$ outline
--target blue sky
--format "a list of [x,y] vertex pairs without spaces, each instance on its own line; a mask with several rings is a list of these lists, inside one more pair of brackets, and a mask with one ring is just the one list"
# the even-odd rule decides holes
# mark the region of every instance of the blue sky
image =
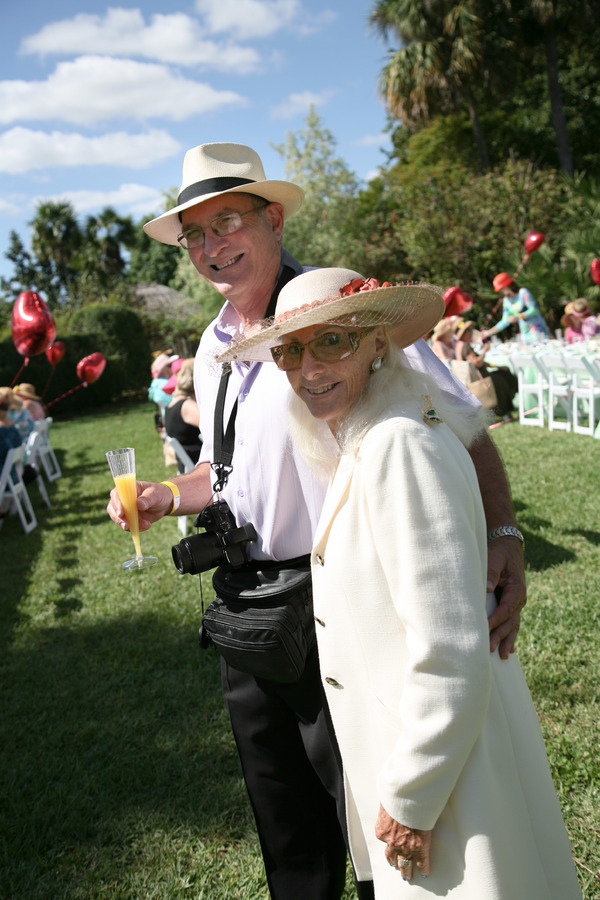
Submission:
[[192,0],[175,4],[159,0],[110,6],[93,0],[2,0],[0,20],[0,273],[6,276],[12,269],[4,257],[11,228],[29,245],[29,225],[39,201],[67,199],[82,219],[108,205],[135,218],[162,210],[162,191],[180,184],[184,151],[202,142],[229,140],[249,144],[261,155],[268,178],[284,178],[283,162],[271,145],[284,143],[287,133],[302,129],[311,103],[337,141],[337,152],[361,179],[368,179],[386,159],[382,149],[388,146],[385,111],[376,89],[387,48],[366,24],[373,0]]

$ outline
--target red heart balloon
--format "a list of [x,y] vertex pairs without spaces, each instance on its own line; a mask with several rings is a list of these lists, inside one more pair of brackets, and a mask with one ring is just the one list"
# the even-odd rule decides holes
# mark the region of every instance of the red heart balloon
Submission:
[[52,366],[55,367],[62,358],[66,349],[63,341],[55,341],[45,352],[46,357]]
[[76,368],[77,375],[82,382],[90,384],[96,381],[102,374],[106,365],[106,360],[103,354],[99,352],[95,352],[80,360]]
[[541,246],[545,239],[545,235],[540,232],[532,231],[528,233],[524,242],[525,251],[529,254],[537,250]]
[[472,296],[462,291],[459,286],[453,286],[444,291],[443,298],[446,305],[445,318],[450,318],[454,316],[461,316],[471,308],[473,304]]
[[600,286],[600,258],[594,258],[590,266],[590,275],[595,284]]
[[42,353],[51,346],[56,335],[56,328],[53,317],[45,301],[35,291],[25,291],[20,294],[14,304],[12,311],[11,323],[13,342],[18,352],[24,356],[32,356]]

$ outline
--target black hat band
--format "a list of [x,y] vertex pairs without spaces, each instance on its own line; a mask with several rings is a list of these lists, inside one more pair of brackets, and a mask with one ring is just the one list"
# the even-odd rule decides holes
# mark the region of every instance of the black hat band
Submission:
[[192,184],[185,188],[179,195],[177,201],[178,206],[194,198],[203,196],[207,194],[223,192],[246,184],[257,183],[252,179],[247,179],[231,177],[215,177],[217,178],[206,179]]

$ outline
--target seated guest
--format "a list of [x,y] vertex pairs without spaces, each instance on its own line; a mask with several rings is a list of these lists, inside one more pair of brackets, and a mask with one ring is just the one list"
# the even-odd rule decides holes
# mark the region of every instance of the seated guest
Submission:
[[[199,431],[199,410],[194,391],[193,376],[194,358],[185,360],[175,374],[176,384],[172,394],[172,399],[165,412],[165,427],[166,433],[169,437],[176,438],[190,457],[193,463],[197,463],[202,445],[202,441]],[[183,464],[178,458],[177,463],[179,475],[185,473]]]
[[471,362],[477,370],[480,378],[490,377],[495,387],[498,404],[494,411],[496,415],[505,417],[509,415],[513,408],[513,400],[518,390],[518,379],[509,368],[504,366],[490,367],[485,363],[485,355],[490,346],[489,339],[484,340],[481,353],[477,353],[470,342],[473,338],[474,322],[458,320],[454,327],[457,341],[455,347],[456,359]]
[[13,392],[23,401],[23,407],[28,410],[36,421],[40,420],[46,417],[45,409],[42,404],[41,399],[36,393],[33,385],[28,383],[24,383],[14,387]]
[[164,423],[164,413],[171,400],[170,396],[164,393],[163,389],[172,375],[171,366],[178,359],[178,355],[169,355],[165,353],[160,353],[155,359],[151,366],[151,370],[152,380],[148,392],[148,396],[158,407],[158,415],[160,418],[160,424],[157,418],[157,427],[161,428]]
[[[3,467],[10,449],[21,446],[22,442],[21,436],[18,430],[10,421],[8,417],[9,409],[9,402],[8,393],[0,393],[0,472]],[[0,518],[4,517],[9,509],[0,507]],[[2,498],[0,498],[0,503],[2,502]]]
[[437,323],[433,331],[431,338],[431,347],[436,356],[446,363],[450,360],[455,359],[455,339],[451,322],[444,318]]
[[[481,421],[446,398],[431,378],[408,367],[406,354],[393,346],[406,347],[429,331],[445,308],[441,291],[428,284],[380,286],[348,269],[310,270],[287,283],[279,295],[273,321],[219,355],[220,362],[266,359],[268,350],[295,392],[290,407],[294,448],[330,478],[311,553],[315,618],[321,679],[342,758],[349,844],[359,880],[373,879],[376,900],[433,900],[581,900],[571,849],[552,781],[538,719],[516,655],[505,661],[489,650],[486,615],[499,601],[487,589],[487,547],[503,529],[488,531],[476,473],[466,448],[481,429]],[[511,538],[522,545],[523,535],[514,527]]]
[[565,341],[570,344],[587,340],[595,336],[600,330],[600,326],[596,318],[591,311],[585,298],[578,298],[571,302],[567,303],[564,314],[561,319],[561,323],[565,329]]
[[15,394],[10,387],[0,387],[0,396],[8,398],[8,419],[18,430],[21,436],[22,442],[26,443],[35,426],[35,421],[31,413],[24,406],[23,402],[19,396]]

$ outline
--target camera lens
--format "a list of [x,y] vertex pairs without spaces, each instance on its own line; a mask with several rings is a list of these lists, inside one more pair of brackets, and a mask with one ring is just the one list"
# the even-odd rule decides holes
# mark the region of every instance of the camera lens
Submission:
[[205,533],[184,538],[177,544],[172,547],[172,557],[177,570],[182,574],[196,574],[216,567],[224,561],[223,549],[219,538],[214,533]]

